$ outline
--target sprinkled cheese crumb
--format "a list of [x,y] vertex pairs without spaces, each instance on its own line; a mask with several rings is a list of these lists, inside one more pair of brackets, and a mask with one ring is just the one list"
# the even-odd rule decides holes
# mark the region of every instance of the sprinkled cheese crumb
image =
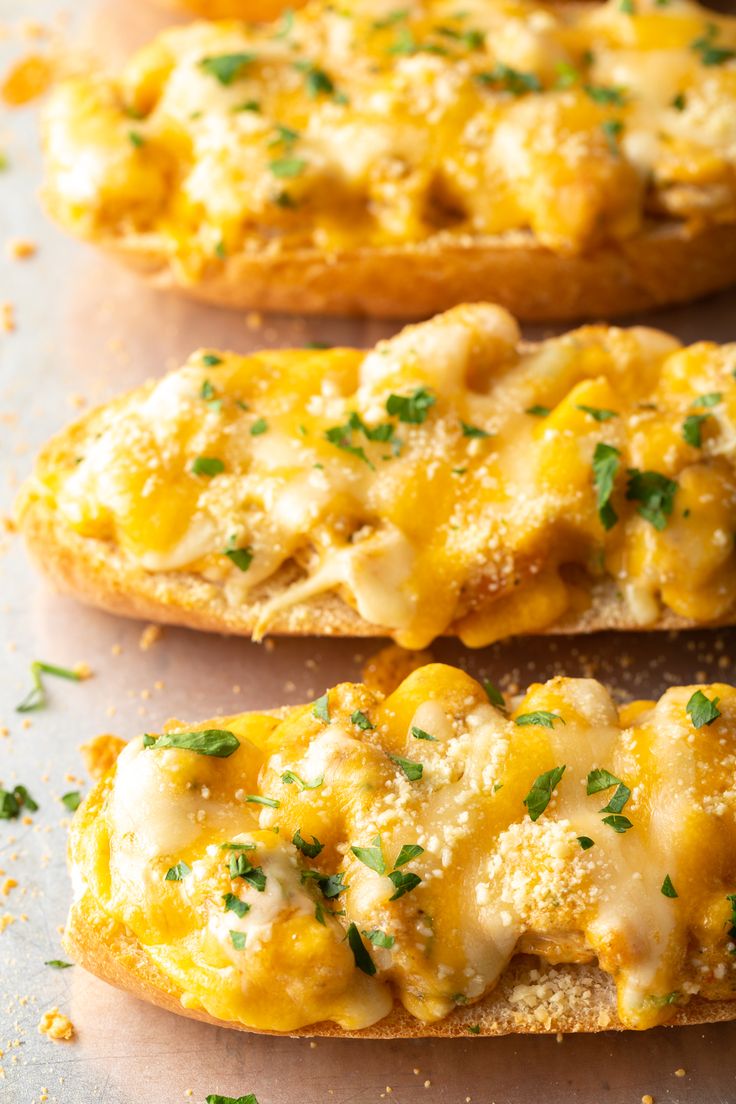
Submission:
[[163,630],[161,626],[156,624],[150,624],[145,627],[140,636],[139,641],[139,647],[141,651],[147,651],[153,647],[161,638],[163,634]]
[[74,1037],[75,1031],[74,1026],[70,1019],[59,1011],[58,1007],[53,1007],[44,1013],[38,1025],[38,1031],[53,1041],[69,1041]]

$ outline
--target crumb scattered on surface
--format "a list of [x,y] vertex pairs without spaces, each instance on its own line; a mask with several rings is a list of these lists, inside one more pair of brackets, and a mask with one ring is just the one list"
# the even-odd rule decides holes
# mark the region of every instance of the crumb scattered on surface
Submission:
[[54,79],[55,67],[51,57],[39,54],[30,54],[13,63],[0,84],[0,95],[5,103],[11,107],[23,106],[42,95],[47,91]]
[[0,303],[0,332],[10,333],[15,331],[16,327],[15,312],[14,304],[8,301]]
[[6,244],[6,253],[9,259],[14,260],[20,260],[27,259],[34,256],[37,250],[36,243],[29,239],[20,237],[9,238]]
[[79,750],[88,773],[93,779],[98,780],[112,767],[121,751],[125,746],[125,741],[113,734],[103,733],[94,737],[90,740],[80,745]]
[[70,1041],[74,1036],[75,1030],[72,1021],[55,1006],[44,1013],[38,1025],[38,1031],[53,1041]]
[[147,651],[155,645],[161,638],[163,634],[163,629],[161,625],[155,624],[149,624],[143,630],[139,639],[139,647],[141,651]]
[[676,1070],[675,1071],[675,1076],[679,1078],[685,1077],[686,1075],[686,1070],[681,1067]]

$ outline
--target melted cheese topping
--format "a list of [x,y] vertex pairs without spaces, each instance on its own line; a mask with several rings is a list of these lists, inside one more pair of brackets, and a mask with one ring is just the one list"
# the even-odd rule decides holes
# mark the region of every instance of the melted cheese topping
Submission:
[[[62,521],[87,538],[114,543],[128,562],[150,573],[185,573],[207,582],[186,600],[232,612],[248,605],[259,615],[258,636],[300,604],[325,593],[338,593],[378,632],[387,632],[405,647],[420,648],[449,630],[474,647],[511,635],[545,630],[567,615],[583,616],[596,587],[608,586],[607,623],[653,624],[665,609],[702,623],[731,617],[736,597],[736,478],[732,458],[736,417],[736,347],[700,343],[684,349],[659,331],[589,326],[536,346],[520,346],[514,320],[499,307],[462,306],[382,343],[375,350],[271,351],[247,357],[197,352],[182,370],[96,414],[64,464],[41,470],[35,487]],[[610,504],[598,510],[605,472],[595,457],[603,445],[614,451]]]
[[325,251],[420,242],[429,239],[449,242],[529,230],[550,250],[575,255],[639,234],[646,219],[674,218],[695,224],[736,219],[736,64],[736,22],[684,0],[632,0],[631,14],[616,0],[603,5],[547,5],[518,0],[467,0],[418,0],[406,5],[387,0],[360,0],[350,5],[311,4],[282,25],[197,24],[169,30],[133,58],[118,79],[88,78],[66,83],[49,106],[46,133],[49,173],[47,199],[55,215],[73,231],[92,238],[137,237],[168,256],[183,280],[196,281],[239,252],[315,247]]
[[[343,684],[328,693],[326,704],[290,709],[283,720],[251,713],[213,723],[236,734],[241,745],[227,760],[133,741],[76,816],[70,855],[82,893],[89,892],[112,919],[128,926],[155,964],[181,988],[185,1006],[256,1028],[287,1031],[327,1019],[351,1029],[366,1027],[388,1014],[396,997],[412,1015],[429,1024],[490,992],[516,952],[533,953],[552,963],[596,961],[615,980],[620,1021],[637,1029],[664,1022],[693,995],[726,1000],[736,993],[736,966],[729,895],[736,890],[736,690],[720,684],[702,689],[721,714],[697,729],[685,709],[695,687],[669,689],[658,703],[639,703],[619,713],[604,688],[595,681],[558,678],[532,687],[512,718],[540,711],[550,725],[517,723],[489,703],[481,686],[460,670],[432,664],[417,670],[386,699],[361,685]],[[630,827],[621,833],[603,819],[614,788],[587,795],[588,775],[607,770],[631,792],[621,811]],[[534,821],[524,802],[539,775],[565,766],[549,802]],[[241,854],[256,881],[231,870],[232,856]],[[189,870],[180,881],[165,880],[166,871],[183,862]],[[364,936],[362,949],[345,939],[351,924]],[[398,895],[400,876],[412,875],[410,889]],[[292,842],[295,837],[313,846],[311,858]],[[394,868],[405,845],[415,845],[410,856]],[[324,879],[341,874],[337,895]],[[373,848],[371,860],[354,852],[353,848]],[[668,878],[675,896],[661,892]]]

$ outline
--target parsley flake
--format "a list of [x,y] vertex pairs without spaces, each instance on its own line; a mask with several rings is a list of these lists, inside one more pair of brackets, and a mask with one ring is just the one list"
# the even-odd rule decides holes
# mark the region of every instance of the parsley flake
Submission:
[[394,936],[386,933],[379,929],[375,929],[370,931],[363,930],[361,934],[366,938],[374,945],[386,949],[390,949],[393,947],[395,940]]
[[628,469],[628,479],[626,493],[626,498],[640,503],[637,509],[638,514],[653,525],[656,530],[663,531],[666,527],[667,521],[673,510],[674,498],[678,488],[677,482],[656,471],[640,471],[636,469]]
[[482,428],[460,421],[463,436],[472,439],[487,439],[493,435]]
[[312,715],[326,724],[330,724],[329,701],[329,692],[325,692],[322,696],[315,701],[312,710]]
[[515,724],[519,726],[541,726],[547,728],[553,728],[556,721],[565,724],[564,719],[556,713],[540,710],[536,710],[519,716],[515,718]]
[[362,863],[370,869],[381,875],[385,874],[386,870],[386,865],[382,850],[380,835],[377,835],[368,847],[352,846],[351,850],[354,856]]
[[604,408],[598,408],[579,403],[576,408],[592,417],[597,422],[602,423],[619,416],[618,412]]
[[312,843],[308,843],[301,835],[300,829],[297,829],[292,839],[292,843],[301,853],[310,858],[316,858],[325,846],[312,834]]
[[225,911],[233,911],[239,918],[243,918],[250,910],[250,904],[242,900],[236,895],[232,893],[227,893],[223,895]]
[[619,468],[621,452],[611,445],[600,442],[596,446],[592,460],[593,480],[597,496],[597,507],[600,520],[604,528],[608,531],[616,524],[618,517],[610,501],[614,486],[615,478]]
[[350,716],[350,721],[360,729],[365,731],[374,729],[375,727],[366,714],[362,710],[357,710]]
[[437,742],[437,738],[433,736],[424,730],[416,726],[412,726],[410,730],[412,735],[415,739],[428,741]]
[[61,801],[70,812],[75,812],[82,802],[82,794],[78,791],[71,791],[61,796]]
[[254,54],[240,52],[206,57],[200,61],[200,66],[204,71],[218,80],[222,85],[227,86],[233,83],[241,74],[245,67],[255,60]]
[[422,779],[423,771],[423,764],[414,762],[398,756],[388,756],[403,772],[409,781],[418,781]]
[[47,675],[66,679],[72,681],[82,681],[85,676],[78,670],[65,668],[47,663],[43,661],[36,660],[31,663],[30,669],[32,681],[32,688],[23,700],[16,707],[16,711],[22,713],[34,711],[46,707],[48,699],[42,676]]
[[356,924],[352,921],[347,930],[347,940],[354,957],[356,967],[369,976],[374,976],[376,973],[376,966],[364,944]]
[[701,690],[696,690],[690,698],[686,706],[686,712],[691,718],[693,725],[696,729],[710,725],[722,715],[717,706],[720,699],[716,696],[711,702]]
[[200,754],[220,758],[226,758],[232,755],[240,746],[240,740],[229,730],[209,729],[192,732],[186,732],[166,733],[159,736],[143,735],[143,748],[151,748],[155,750],[174,748],[188,750]]
[[583,851],[587,850],[594,846],[594,841],[590,837],[584,836],[577,836],[577,841],[579,842],[580,846]]
[[222,473],[225,469],[224,463],[221,459],[214,457],[199,456],[192,462],[191,471],[196,475],[210,478]]
[[633,827],[632,823],[626,816],[617,814],[612,814],[602,818],[602,822],[612,828],[617,833],[621,835]]
[[173,881],[177,882],[182,881],[190,874],[192,873],[192,869],[187,863],[180,861],[174,866],[168,869],[165,875],[164,881]]
[[566,769],[565,765],[554,768],[538,776],[535,780],[530,791],[524,799],[523,804],[527,806],[531,821],[536,821],[546,809],[551,799],[553,792],[560,781]]
[[484,689],[490,703],[501,711],[506,712],[507,708],[503,694],[490,680],[484,679],[483,684]]
[[682,425],[682,438],[690,445],[697,448],[702,448],[702,425],[712,416],[708,413],[703,414],[691,414],[686,417]]
[[233,947],[237,950],[244,950],[246,943],[246,934],[235,930],[230,930],[229,933]]
[[537,417],[544,418],[548,417],[551,412],[551,408],[540,404],[535,404],[526,409],[524,413]]
[[665,877],[661,887],[661,893],[666,897],[673,899],[678,898],[678,894],[668,873]]
[[412,891],[421,883],[422,879],[417,875],[411,872],[404,872],[397,870],[393,870],[388,876],[395,888],[395,891],[388,900],[392,901],[397,900],[406,894]]
[[425,422],[432,406],[436,405],[436,398],[427,388],[419,387],[409,397],[391,393],[386,402],[386,409],[388,414],[399,418],[400,422],[419,425]]

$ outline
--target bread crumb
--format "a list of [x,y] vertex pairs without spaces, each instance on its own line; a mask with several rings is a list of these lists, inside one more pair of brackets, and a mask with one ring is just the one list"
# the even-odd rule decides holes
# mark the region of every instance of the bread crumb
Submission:
[[263,319],[261,314],[257,312],[251,311],[246,316],[245,320],[247,328],[252,331],[255,331],[260,329],[263,323]]
[[15,331],[16,327],[15,312],[14,305],[8,301],[0,303],[0,332],[10,333]]
[[431,1081],[428,1079],[424,1081],[424,1086],[425,1088],[429,1088],[431,1085]]
[[75,664],[73,668],[74,673],[77,677],[79,679],[83,681],[92,677],[93,672],[90,666],[85,662],[80,661]]
[[649,1094],[644,1094],[641,1099],[641,1104],[654,1104],[654,1098]]
[[44,1013],[38,1025],[38,1031],[54,1041],[68,1041],[74,1037],[74,1026],[70,1019],[59,1011],[58,1007],[53,1007]]
[[675,1072],[675,1076],[679,1078],[685,1077],[686,1075],[686,1070],[683,1068],[678,1068]]
[[0,918],[0,934],[4,931],[15,921],[15,917],[9,913],[4,913]]
[[23,238],[10,238],[6,244],[6,253],[10,260],[20,260],[29,258],[35,255],[37,248],[36,244],[29,239]]
[[161,638],[163,634],[162,626],[155,624],[149,624],[143,630],[139,639],[139,647],[141,651],[147,651],[155,645]]
[[5,897],[10,893],[12,889],[17,887],[18,883],[16,879],[11,877],[8,877],[3,884],[2,888],[0,891]]
[[95,780],[100,779],[114,764],[118,756],[125,746],[125,741],[112,734],[104,733],[96,736],[78,747],[88,774]]

